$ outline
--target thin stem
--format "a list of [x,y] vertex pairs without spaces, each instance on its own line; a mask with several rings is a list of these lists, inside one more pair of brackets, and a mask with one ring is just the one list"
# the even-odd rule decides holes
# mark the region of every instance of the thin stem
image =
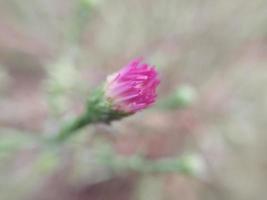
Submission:
[[58,143],[63,142],[71,136],[75,132],[79,130],[89,124],[93,122],[93,118],[91,114],[90,116],[90,113],[86,113],[74,119],[73,121],[69,122],[63,126],[55,138],[52,139],[53,142]]
[[133,113],[126,113],[117,111],[112,109],[112,108],[106,100],[102,89],[98,90],[96,90],[92,95],[86,104],[86,111],[81,115],[69,122],[64,125],[56,136],[50,140],[52,143],[57,144],[63,142],[71,136],[75,134],[75,132],[88,125],[94,123],[101,123],[110,124],[112,121],[121,119],[128,116],[132,114]]

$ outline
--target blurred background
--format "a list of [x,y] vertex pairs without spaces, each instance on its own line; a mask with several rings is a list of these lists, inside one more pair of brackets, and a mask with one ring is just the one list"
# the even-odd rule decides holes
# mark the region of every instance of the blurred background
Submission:
[[[267,2],[262,0],[113,0],[0,0],[0,200],[102,200],[106,199],[117,200],[212,200],[242,200],[261,199],[267,196],[267,145],[267,93],[266,89],[267,79]],[[121,68],[130,60],[142,56],[149,62],[157,66],[161,79],[158,101],[152,108],[109,126],[99,125],[87,127],[65,144],[57,149],[44,148],[39,141],[39,137],[54,134],[64,122],[82,112],[84,103],[94,88],[101,84],[107,75]]]

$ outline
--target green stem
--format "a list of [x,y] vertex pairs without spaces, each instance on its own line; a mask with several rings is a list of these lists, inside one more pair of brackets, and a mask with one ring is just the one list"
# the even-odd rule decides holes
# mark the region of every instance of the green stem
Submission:
[[67,139],[75,132],[79,130],[89,124],[93,122],[94,120],[94,119],[91,114],[87,112],[87,113],[84,114],[74,119],[72,120],[74,121],[69,122],[63,126],[55,138],[53,138],[53,141],[56,143],[64,142]]
[[85,113],[69,122],[64,125],[54,139],[53,137],[52,139],[52,143],[58,143],[63,142],[71,136],[75,134],[75,132],[88,125],[94,123],[101,123],[110,124],[112,121],[121,119],[122,118],[126,117],[132,114],[133,113],[127,113],[114,110],[112,108],[108,101],[105,99],[104,94],[102,89],[99,89],[94,92],[88,101],[86,105],[86,109]]

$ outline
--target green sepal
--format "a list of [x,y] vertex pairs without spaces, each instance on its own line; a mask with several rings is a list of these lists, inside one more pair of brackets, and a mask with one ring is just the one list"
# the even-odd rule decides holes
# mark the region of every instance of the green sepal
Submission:
[[72,121],[65,124],[55,138],[51,140],[57,143],[64,141],[71,136],[77,131],[86,126],[93,123],[101,123],[110,124],[112,121],[119,120],[132,114],[134,113],[128,113],[118,110],[114,109],[111,102],[109,102],[107,98],[106,99],[104,91],[101,87],[93,93],[87,101],[86,104],[86,108],[84,113],[76,118]]
[[96,90],[92,96],[88,99],[86,110],[86,114],[84,115],[88,115],[88,119],[90,118],[92,122],[97,123],[103,123],[110,124],[112,121],[119,120],[132,114],[133,113],[129,113],[114,109],[111,102],[108,101],[102,88],[97,90]]

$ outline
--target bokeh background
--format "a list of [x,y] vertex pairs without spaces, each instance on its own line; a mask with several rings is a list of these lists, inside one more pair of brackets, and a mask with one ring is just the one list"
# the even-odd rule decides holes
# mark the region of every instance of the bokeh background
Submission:
[[[267,90],[267,1],[261,0],[84,0],[0,0],[0,7],[0,200],[103,200],[107,199],[116,200],[207,200],[211,199],[238,200],[264,199],[267,195],[267,134]],[[54,134],[64,122],[82,112],[84,103],[90,94],[105,78],[109,74],[119,69],[131,59],[139,56],[156,65],[161,77],[159,92],[158,103],[152,108],[109,126],[100,125],[89,126],[56,150],[44,148],[39,142],[39,137]],[[160,160],[167,161],[163,167],[147,171],[147,163]],[[181,170],[172,166],[171,162],[182,158],[187,162],[187,170]]]

